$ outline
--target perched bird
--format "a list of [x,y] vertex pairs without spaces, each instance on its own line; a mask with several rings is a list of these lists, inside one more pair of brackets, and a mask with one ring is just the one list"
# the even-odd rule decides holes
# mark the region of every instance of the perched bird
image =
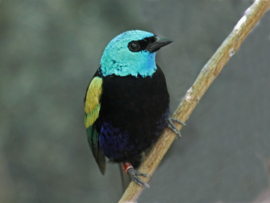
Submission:
[[89,144],[102,175],[105,173],[106,157],[112,162],[122,163],[124,171],[129,174],[133,181],[142,186],[149,186],[137,176],[146,176],[148,175],[136,171],[133,166],[137,166],[140,162],[142,152],[149,148],[158,138],[167,124],[178,135],[180,135],[173,122],[183,123],[177,120],[169,118],[169,103],[170,101],[164,74],[155,61],[156,52],[162,47],[171,43],[172,41],[141,30],[133,30],[122,33],[109,42],[103,53],[100,63],[100,66],[93,77],[87,89],[85,97],[85,116],[84,120]]

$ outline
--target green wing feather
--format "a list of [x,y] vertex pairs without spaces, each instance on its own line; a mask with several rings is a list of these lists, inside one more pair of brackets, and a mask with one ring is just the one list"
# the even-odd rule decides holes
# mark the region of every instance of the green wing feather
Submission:
[[85,120],[84,118],[87,135],[88,141],[88,142],[96,161],[102,174],[106,173],[105,172],[106,164],[105,157],[99,146],[98,140],[99,136],[98,132],[97,132],[94,124],[96,120],[97,120],[99,116],[99,112],[101,107],[100,102],[100,96],[102,92],[102,78],[98,77],[94,77],[89,86],[85,97]]

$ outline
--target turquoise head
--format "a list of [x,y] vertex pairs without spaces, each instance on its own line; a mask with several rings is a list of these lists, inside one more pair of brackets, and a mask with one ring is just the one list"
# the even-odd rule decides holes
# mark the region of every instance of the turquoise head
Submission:
[[155,61],[155,56],[157,51],[162,47],[172,42],[173,41],[163,38],[159,37],[149,32],[138,30],[134,30],[130,31],[127,31],[117,36],[109,42],[103,53],[100,63],[100,67],[101,73],[105,76],[112,75],[123,76],[127,76],[129,75],[137,77],[139,76],[143,77],[152,76],[157,68]]

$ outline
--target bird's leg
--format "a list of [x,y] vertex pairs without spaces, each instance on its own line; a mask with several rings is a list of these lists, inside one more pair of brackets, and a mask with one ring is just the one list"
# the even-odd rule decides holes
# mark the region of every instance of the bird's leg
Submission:
[[167,123],[169,128],[176,134],[178,139],[182,138],[181,137],[181,135],[180,130],[179,132],[175,125],[174,122],[176,122],[184,126],[185,124],[186,126],[186,124],[179,120],[174,118],[168,118]]
[[137,184],[142,187],[144,187],[144,186],[148,188],[150,187],[147,183],[143,182],[138,176],[150,177],[149,176],[149,175],[136,171],[133,167],[129,162],[125,162],[123,165],[123,169],[126,173],[130,175],[131,179]]

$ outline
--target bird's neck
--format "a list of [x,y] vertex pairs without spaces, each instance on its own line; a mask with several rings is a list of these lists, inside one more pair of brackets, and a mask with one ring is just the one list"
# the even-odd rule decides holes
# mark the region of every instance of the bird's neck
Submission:
[[130,59],[130,60],[125,59],[123,60],[116,60],[109,58],[110,59],[101,60],[101,72],[104,76],[113,75],[113,74],[119,76],[127,76],[129,75],[137,77],[145,77],[150,76],[150,77],[154,74],[157,69],[156,63],[155,60],[155,53],[152,54],[148,56],[150,57],[142,57],[135,60]]

